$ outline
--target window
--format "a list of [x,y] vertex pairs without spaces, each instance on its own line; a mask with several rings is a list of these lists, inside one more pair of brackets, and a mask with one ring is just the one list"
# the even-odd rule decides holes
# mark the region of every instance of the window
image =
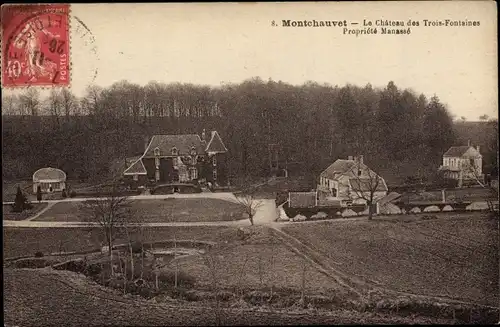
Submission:
[[138,181],[138,175],[136,174],[133,175],[133,180],[136,181]]
[[337,190],[334,188],[332,188],[331,191],[331,193],[333,197],[337,197]]
[[174,146],[171,150],[172,155],[176,156],[178,153],[178,149],[175,147]]
[[190,152],[192,156],[195,156],[196,154],[196,148],[194,146],[191,148],[191,152]]
[[155,165],[156,169],[159,169],[160,165],[160,159],[161,158],[157,157],[155,159]]
[[158,147],[157,146],[154,150],[154,155],[156,156],[160,156],[160,151]]
[[214,154],[213,159],[213,166],[216,166],[217,164],[216,157]]
[[217,180],[217,171],[215,168],[213,171],[213,179],[214,181]]
[[197,171],[197,169],[195,168],[191,168],[190,171],[190,178],[193,179],[193,180],[198,178]]
[[159,171],[155,171],[155,181],[159,181],[160,179],[160,172]]
[[474,164],[474,159],[472,158],[470,159],[469,159],[471,167],[472,166],[474,166],[475,162]]
[[358,171],[357,175],[360,176],[361,176],[362,172],[361,169],[358,169]]

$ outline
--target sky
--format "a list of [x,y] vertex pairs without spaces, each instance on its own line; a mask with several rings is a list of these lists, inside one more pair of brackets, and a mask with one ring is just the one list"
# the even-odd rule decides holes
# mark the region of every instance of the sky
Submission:
[[[257,75],[265,80],[270,78],[297,85],[309,81],[342,86],[346,84],[364,85],[369,83],[376,87],[384,87],[391,79],[399,88],[410,88],[429,97],[437,95],[455,117],[465,116],[469,120],[477,120],[480,115],[498,116],[496,3],[479,1],[465,2],[407,2],[302,3],[150,4],[74,4],[71,8],[71,89],[78,95],[83,95],[86,86],[92,83],[103,87],[123,79],[143,85],[153,80],[160,82],[182,82],[217,86],[226,83],[237,83]],[[342,27],[282,27],[282,20],[346,20],[350,29],[364,29],[363,22],[380,20],[419,21],[420,26],[412,27],[410,35],[382,35],[378,26],[378,35],[344,35]],[[474,27],[423,27],[424,20],[460,20],[479,21],[481,25]],[[91,33],[86,33],[81,21]],[[273,19],[278,26],[272,26]]]

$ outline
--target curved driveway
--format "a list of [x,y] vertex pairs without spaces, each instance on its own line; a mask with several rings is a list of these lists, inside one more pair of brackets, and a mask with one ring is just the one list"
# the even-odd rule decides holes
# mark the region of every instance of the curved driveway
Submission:
[[[57,203],[64,202],[81,202],[91,200],[102,200],[106,198],[70,198],[62,200],[50,200],[42,201],[49,204],[44,210],[25,220],[16,221],[8,220],[3,220],[3,227],[52,228],[62,227],[75,228],[98,226],[98,223],[78,222],[35,221],[34,220],[41,214]],[[129,200],[155,200],[171,198],[208,198],[224,200],[229,202],[238,203],[238,198],[232,193],[224,192],[218,193],[177,194],[157,195],[146,195],[130,196]],[[259,203],[254,218],[254,225],[264,225],[273,223],[277,217],[277,213],[274,200],[266,199],[256,199]],[[248,226],[251,224],[247,218],[242,220],[232,221],[198,222],[180,222],[158,223],[145,223],[141,226],[150,227],[177,226]],[[4,202],[4,204],[11,204],[11,202]]]

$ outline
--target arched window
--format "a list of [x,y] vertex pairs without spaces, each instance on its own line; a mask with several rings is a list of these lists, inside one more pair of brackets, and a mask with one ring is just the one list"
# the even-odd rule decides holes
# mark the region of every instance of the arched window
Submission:
[[177,154],[178,156],[178,151],[176,147],[173,147],[171,150],[172,155],[176,156]]
[[154,154],[155,156],[159,156],[160,155],[160,151],[158,147],[157,146],[154,150]]

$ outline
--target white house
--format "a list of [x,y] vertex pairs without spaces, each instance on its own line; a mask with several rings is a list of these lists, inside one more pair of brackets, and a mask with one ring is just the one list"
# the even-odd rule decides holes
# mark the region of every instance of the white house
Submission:
[[451,146],[443,155],[443,160],[442,164],[439,168],[439,171],[443,172],[445,178],[453,179],[459,181],[459,185],[460,187],[463,181],[469,181],[478,179],[482,181],[484,178],[482,171],[482,156],[479,151],[480,150],[479,146],[475,147],[470,145],[464,146]]
[[338,159],[321,173],[318,188],[320,195],[321,202],[340,202],[342,206],[347,206],[353,204],[366,204],[371,199],[374,203],[387,195],[388,188],[384,179],[364,164],[362,155],[355,157],[349,156],[347,160],[343,159]]
[[46,168],[42,168],[36,171],[33,175],[33,193],[37,192],[38,187],[40,187],[42,193],[51,193],[57,191],[61,191],[65,188],[66,176],[65,172],[59,169],[55,168],[48,167]]

